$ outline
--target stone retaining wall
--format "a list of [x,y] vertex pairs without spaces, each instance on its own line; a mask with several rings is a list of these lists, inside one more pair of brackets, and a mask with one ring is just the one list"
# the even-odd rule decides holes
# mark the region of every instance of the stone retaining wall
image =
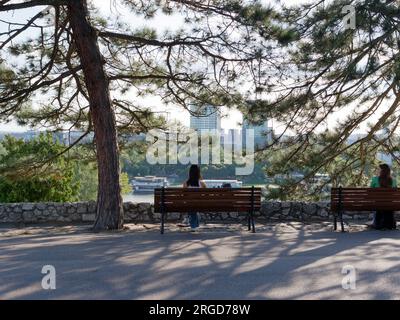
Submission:
[[[32,203],[0,204],[0,223],[27,223],[60,222],[89,222],[94,221],[96,205],[95,202],[81,202],[77,203]],[[268,202],[264,201],[260,212],[256,213],[257,219],[265,221],[302,221],[306,222],[313,221],[327,221],[332,219],[328,202],[309,203],[301,202]],[[142,222],[160,222],[160,214],[154,212],[154,208],[152,204],[146,203],[134,203],[128,202],[124,203],[125,217],[125,222],[131,223]],[[219,214],[201,214],[202,221],[222,221],[226,220],[235,221],[240,221],[245,219],[245,215],[239,215],[236,213],[221,213]],[[346,220],[370,219],[372,214],[359,214],[343,215]],[[183,218],[183,214],[173,213],[168,215],[168,221],[174,221],[179,220]]]

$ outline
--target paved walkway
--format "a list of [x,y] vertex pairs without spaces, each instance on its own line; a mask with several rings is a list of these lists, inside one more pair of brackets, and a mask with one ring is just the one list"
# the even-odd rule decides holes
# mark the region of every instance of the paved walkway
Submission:
[[[0,299],[204,299],[400,299],[400,231],[366,231],[361,227],[349,233],[330,232],[330,226],[293,224],[260,225],[256,234],[248,233],[243,226],[207,226],[196,235],[174,228],[161,237],[156,226],[130,226],[131,230],[115,233],[93,234],[87,231],[87,226],[78,226],[55,228],[45,226],[14,230],[0,227]],[[56,290],[46,291],[41,286],[43,265],[53,265],[56,269]],[[343,290],[342,285],[342,268],[347,265],[356,267],[356,290]]]

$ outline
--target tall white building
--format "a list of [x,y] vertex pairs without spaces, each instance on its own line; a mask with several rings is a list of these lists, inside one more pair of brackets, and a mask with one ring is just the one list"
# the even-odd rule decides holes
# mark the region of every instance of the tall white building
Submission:
[[204,107],[192,106],[191,109],[192,113],[190,117],[190,128],[196,130],[200,131],[205,130],[216,130],[221,131],[221,114],[219,108],[209,105]]

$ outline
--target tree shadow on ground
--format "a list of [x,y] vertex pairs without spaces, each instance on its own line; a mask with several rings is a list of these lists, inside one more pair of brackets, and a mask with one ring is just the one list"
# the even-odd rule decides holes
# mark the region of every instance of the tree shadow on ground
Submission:
[[[400,264],[396,255],[400,247],[400,235],[399,231],[385,232],[373,231],[354,233],[338,233],[326,231],[311,231],[305,226],[296,226],[287,230],[267,229],[254,234],[243,231],[207,230],[198,234],[172,230],[160,235],[157,229],[140,232],[130,231],[115,233],[94,234],[87,232],[75,232],[71,234],[39,234],[4,238],[0,238],[0,278],[4,279],[0,285],[0,299],[228,299],[339,299],[343,298],[358,299],[391,299],[399,297]],[[52,292],[41,289],[41,270],[44,265],[54,265],[57,272],[57,289]],[[346,265],[352,265],[358,270],[356,290],[347,291],[342,288],[342,268]]]

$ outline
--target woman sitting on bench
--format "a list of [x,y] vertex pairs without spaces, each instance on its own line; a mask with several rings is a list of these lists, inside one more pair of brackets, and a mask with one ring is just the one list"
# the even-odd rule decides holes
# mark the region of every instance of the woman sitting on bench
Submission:
[[[197,165],[191,165],[189,172],[189,177],[188,179],[183,185],[184,188],[206,188],[205,184],[202,180],[200,169],[201,168]],[[188,215],[190,227],[191,227],[192,231],[199,227],[199,220],[198,213],[196,212],[189,212]]]
[[[380,169],[379,176],[373,177],[371,183],[370,188],[396,188],[397,186],[396,182],[391,176],[391,172],[390,167],[386,164],[379,165]],[[396,229],[396,222],[393,211],[377,211],[375,214],[373,223],[371,228],[380,229]]]

